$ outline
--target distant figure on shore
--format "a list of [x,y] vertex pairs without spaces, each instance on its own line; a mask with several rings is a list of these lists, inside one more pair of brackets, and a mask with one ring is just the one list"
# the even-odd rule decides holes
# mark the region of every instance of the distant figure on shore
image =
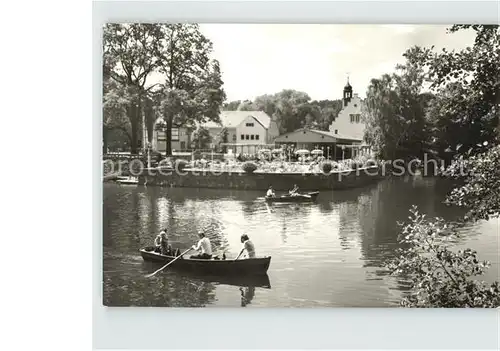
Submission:
[[247,253],[248,258],[254,258],[256,257],[255,248],[253,243],[245,233],[241,237],[241,241],[243,245],[243,246],[239,254],[236,258],[236,260],[241,256],[244,251],[248,252]]
[[299,187],[295,184],[294,183],[294,187],[293,189],[289,191],[289,193],[291,196],[295,196],[298,195]]
[[197,251],[201,251],[202,252],[197,255],[193,255],[189,258],[196,259],[211,259],[212,257],[212,250],[210,240],[206,237],[204,232],[200,231],[198,234],[200,239],[197,244],[192,246],[192,249]]
[[270,186],[267,192],[266,196],[269,197],[275,197],[275,193],[272,187],[273,186]]
[[165,228],[161,230],[160,234],[156,236],[155,241],[154,243],[156,248],[155,251],[158,252],[163,255],[171,255],[172,251],[171,247],[168,243],[168,239],[167,232],[166,228]]

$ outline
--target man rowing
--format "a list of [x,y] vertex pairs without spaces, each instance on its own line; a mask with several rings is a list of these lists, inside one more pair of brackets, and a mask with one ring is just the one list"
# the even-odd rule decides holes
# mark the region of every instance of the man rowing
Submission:
[[172,253],[172,249],[168,242],[167,229],[165,228],[161,230],[160,234],[157,235],[154,242],[156,249],[155,251],[160,253],[162,255],[171,255]]
[[266,194],[266,197],[275,197],[275,193],[272,187],[273,186],[270,186]]
[[189,258],[196,259],[211,259],[212,257],[212,250],[210,240],[206,237],[204,232],[202,231],[201,230],[198,234],[200,239],[197,244],[192,246],[192,249],[201,252],[197,255],[193,255]]
[[299,192],[299,187],[295,184],[294,183],[294,187],[293,189],[289,191],[289,195],[294,196],[295,196],[299,195],[298,190]]
[[247,253],[248,258],[254,258],[256,257],[255,248],[253,242],[250,241],[249,237],[245,234],[244,233],[241,237],[241,241],[243,245],[243,246],[239,254],[236,258],[235,260],[236,260],[241,256],[244,251],[248,252]]

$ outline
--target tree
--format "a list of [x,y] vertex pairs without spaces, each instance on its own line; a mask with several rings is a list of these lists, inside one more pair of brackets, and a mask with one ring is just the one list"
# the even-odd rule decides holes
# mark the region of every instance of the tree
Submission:
[[498,217],[500,213],[500,144],[489,148],[488,142],[484,142],[482,146],[485,151],[467,158],[461,156],[447,169],[447,175],[464,183],[462,186],[455,188],[447,198],[447,204],[468,208],[468,212],[463,219],[467,221],[487,220],[493,218]]
[[327,100],[313,101],[309,104],[317,107],[319,113],[316,117],[315,124],[316,128],[320,130],[328,131],[331,124],[337,117],[343,107],[341,98],[336,100]]
[[131,128],[130,121],[127,117],[127,106],[130,100],[126,90],[118,83],[105,76],[103,82],[103,154],[106,154],[108,149],[108,144],[113,144],[113,140],[108,140],[112,137],[118,135],[112,131],[120,130],[122,135],[126,136],[129,146],[132,146]]
[[498,25],[453,25],[449,31],[451,34],[460,30],[474,30],[476,35],[473,46],[459,51],[449,51],[445,49],[438,54],[429,49],[419,49],[418,53],[409,57],[414,63],[423,67],[427,73],[427,79],[432,82],[431,87],[438,97],[431,105],[428,112],[429,118],[433,125],[436,133],[436,149],[440,156],[450,162],[455,155],[473,154],[482,151],[482,146],[485,141],[492,145],[498,141],[497,131],[500,130],[499,106],[500,96],[500,31]]
[[[363,108],[362,117],[367,126],[364,139],[376,149],[380,158],[393,160],[398,159],[409,160],[415,158],[421,159],[428,148],[430,139],[428,126],[425,113],[427,106],[433,96],[423,92],[424,71],[419,65],[414,63],[411,59],[407,59],[406,65],[397,65],[397,73],[390,75],[384,75],[379,79],[372,79]],[[416,52],[409,51],[408,56],[416,55]],[[417,53],[420,48],[416,48]]]
[[257,110],[257,107],[249,100],[244,100],[238,105],[236,110],[239,111],[253,111]]
[[218,61],[210,59],[212,51],[212,42],[202,34],[197,24],[166,24],[161,27],[162,37],[160,51],[159,70],[166,79],[161,89],[162,101],[160,107],[160,111],[166,123],[166,135],[167,155],[171,154],[171,134],[173,124],[192,125],[196,122],[204,123],[208,120],[219,122],[220,107],[225,99],[225,93],[222,87],[221,73]]
[[483,274],[489,266],[489,262],[480,262],[476,251],[469,249],[455,251],[450,248],[450,242],[458,240],[460,236],[454,227],[446,223],[440,218],[429,220],[415,208],[411,209],[410,223],[403,227],[401,235],[401,241],[407,248],[400,249],[399,256],[392,262],[387,265],[392,272],[400,276],[410,283],[411,291],[401,302],[404,307],[500,307],[500,286],[498,282],[488,284],[474,278]]
[[122,102],[125,106],[125,112],[130,124],[131,152],[137,153],[140,127],[142,120],[142,108],[143,100],[150,88],[146,86],[147,78],[158,68],[159,60],[158,56],[160,41],[162,34],[160,24],[135,23],[131,24],[105,24],[103,32],[103,59],[105,70],[104,74],[117,84],[112,87],[119,89]]
[[194,142],[196,148],[201,149],[208,149],[212,140],[209,130],[203,127],[200,127],[194,132],[193,137],[193,144]]
[[224,103],[222,109],[226,111],[236,111],[241,103],[240,99],[235,101],[231,101],[231,102]]
[[498,281],[488,284],[474,278],[483,274],[489,266],[489,262],[480,262],[476,251],[469,249],[455,251],[450,248],[450,244],[460,239],[458,228],[470,221],[487,220],[491,218],[497,218],[500,214],[500,144],[487,149],[487,145],[483,145],[483,152],[468,158],[458,157],[447,170],[447,176],[463,181],[463,185],[452,190],[445,201],[450,205],[464,207],[468,210],[465,216],[455,224],[447,224],[440,218],[429,220],[414,207],[411,211],[410,223],[404,226],[401,236],[401,241],[406,247],[388,266],[393,273],[410,280],[412,291],[403,299],[402,304],[409,307],[500,307],[500,287]]

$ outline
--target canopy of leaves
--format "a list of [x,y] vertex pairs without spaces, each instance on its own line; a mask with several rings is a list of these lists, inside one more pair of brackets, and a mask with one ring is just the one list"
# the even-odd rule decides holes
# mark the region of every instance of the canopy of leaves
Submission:
[[423,68],[427,75],[426,80],[431,82],[431,88],[437,97],[430,105],[428,111],[428,118],[433,126],[435,149],[442,158],[449,161],[455,155],[459,154],[482,152],[482,147],[475,147],[486,141],[491,145],[498,141],[499,113],[500,95],[500,31],[498,25],[455,25],[450,29],[450,33],[466,29],[475,31],[476,36],[473,46],[459,51],[449,51],[445,49],[438,53],[434,52],[430,49],[411,48],[405,55],[410,62]]
[[208,120],[219,122],[220,107],[225,99],[220,68],[218,61],[209,59],[212,52],[212,42],[202,34],[197,24],[168,24],[162,26],[163,39],[160,51],[159,71],[166,77],[160,93],[162,100],[158,110],[167,123],[167,153],[170,153],[171,126],[173,123],[188,126],[193,126],[198,122],[202,123]]
[[[460,157],[451,165],[447,171],[447,175],[463,181],[463,185],[453,190],[447,199],[447,203],[458,206],[467,208],[469,211],[465,217],[465,220],[487,220],[493,217],[498,217],[500,213],[500,145],[497,145],[482,153],[474,155],[468,158]],[[485,144],[481,146],[485,148],[489,145]]]
[[[130,135],[134,146],[141,130],[140,125],[143,120],[151,138],[154,122],[158,116],[163,117],[166,123],[167,141],[171,140],[171,128],[174,123],[193,126],[197,122],[208,120],[218,121],[219,109],[225,99],[219,63],[211,58],[212,50],[212,42],[202,34],[197,24],[157,24],[135,23],[133,24],[107,24],[104,28],[103,38],[104,42],[104,75],[107,80],[115,82],[110,90],[117,90],[104,96],[108,107],[105,113],[118,108],[125,112],[130,124]],[[154,74],[164,79],[162,83],[148,84],[148,79]],[[170,142],[167,142],[167,154],[170,152]],[[116,119],[118,124],[124,121],[120,119]]]
[[192,141],[195,145],[196,148],[201,149],[208,149],[212,140],[209,130],[203,127],[200,127],[194,132]]
[[425,117],[425,109],[432,96],[422,92],[423,87],[424,73],[422,69],[408,60],[406,64],[397,67],[397,73],[391,75],[385,74],[379,79],[372,79],[371,83],[368,88],[366,99],[362,109],[362,117],[366,125],[365,140],[374,147],[380,158],[393,160],[402,159],[422,158],[429,142],[428,126]]
[[410,293],[402,300],[401,304],[406,307],[500,307],[500,286],[498,282],[489,284],[474,278],[484,274],[490,263],[480,261],[477,256],[477,252],[470,249],[456,251],[450,250],[450,243],[456,242],[458,238],[457,232],[440,218],[429,221],[426,217],[418,212],[415,207],[411,211],[410,222],[402,228],[401,241],[407,247],[400,250],[400,256],[388,265],[392,272],[402,277],[410,283],[411,289]]

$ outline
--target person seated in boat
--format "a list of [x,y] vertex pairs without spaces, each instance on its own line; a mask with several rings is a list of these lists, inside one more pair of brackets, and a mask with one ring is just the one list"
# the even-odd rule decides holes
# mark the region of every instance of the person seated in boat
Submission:
[[294,183],[294,187],[293,189],[289,191],[289,195],[294,196],[299,195],[299,187],[295,184]]
[[254,258],[256,257],[255,248],[253,243],[245,233],[241,237],[241,241],[243,245],[243,246],[239,254],[236,258],[236,260],[242,255],[245,250],[247,253],[247,258]]
[[197,244],[192,246],[192,249],[201,252],[197,255],[193,255],[189,258],[196,259],[211,259],[212,257],[212,250],[210,240],[206,237],[204,232],[200,231],[198,234],[200,239]]
[[270,186],[266,194],[266,197],[275,197],[275,193],[272,187],[273,186]]
[[155,252],[157,252],[163,255],[171,255],[172,251],[171,247],[168,243],[167,231],[166,229],[162,229],[160,233],[155,239],[155,248],[156,246]]

